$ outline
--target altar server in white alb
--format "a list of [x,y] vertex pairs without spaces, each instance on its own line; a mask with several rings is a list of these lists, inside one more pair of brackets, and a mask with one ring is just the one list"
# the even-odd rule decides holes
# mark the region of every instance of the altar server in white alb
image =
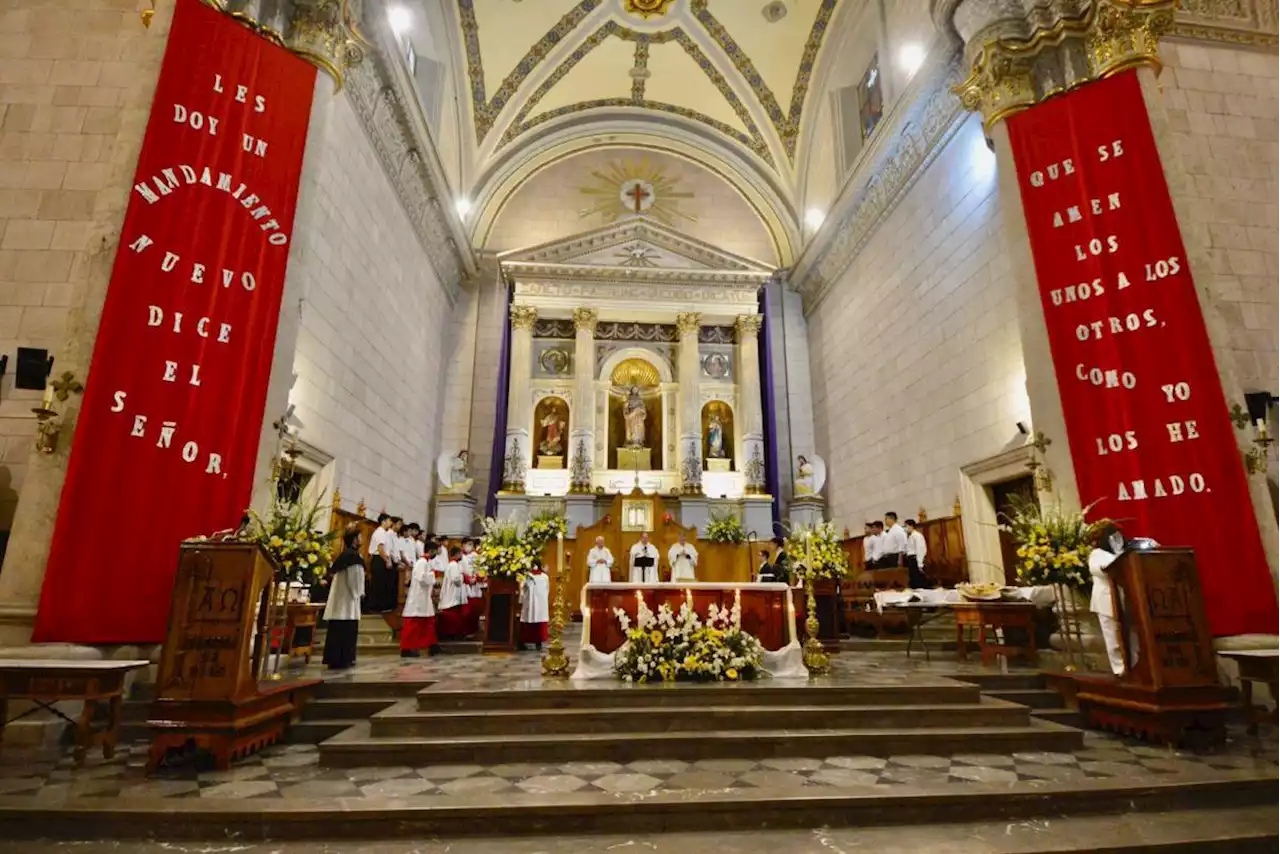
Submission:
[[532,569],[526,577],[521,593],[521,650],[532,644],[539,651],[548,637],[549,605],[549,579],[543,570],[540,560],[535,558]]
[[698,554],[696,548],[688,542],[686,533],[681,531],[677,542],[670,547],[668,554],[668,562],[671,568],[671,582],[687,582],[696,581],[696,567],[698,559]]
[[[650,543],[648,532],[643,532],[639,542],[632,546],[629,559],[630,575],[630,582],[640,584],[658,584],[658,549]],[[640,566],[636,562],[644,557],[648,559],[647,566]]]
[[[1120,599],[1120,608],[1124,609],[1123,591],[1115,591],[1117,595],[1113,597],[1114,585],[1106,570],[1124,548],[1124,536],[1115,526],[1109,525],[1100,535],[1098,544],[1089,555],[1088,563],[1093,582],[1089,608],[1098,616],[1100,628],[1104,638],[1110,665],[1115,675],[1122,675],[1126,667],[1121,620],[1115,609],[1116,599]],[[1136,662],[1138,648],[1137,632],[1130,632],[1130,657]]]
[[461,561],[461,551],[455,547],[450,550],[444,572],[439,598],[439,610],[437,616],[437,625],[438,635],[442,640],[463,637],[469,634],[469,601],[466,589]]
[[596,537],[593,548],[588,553],[587,561],[589,569],[589,583],[608,583],[612,581],[612,569],[614,562],[614,557],[605,545],[604,537]]
[[403,610],[403,625],[400,638],[401,648],[401,657],[419,657],[424,649],[431,655],[440,651],[436,626],[435,608],[432,599],[435,582],[434,561],[423,554],[414,564]]

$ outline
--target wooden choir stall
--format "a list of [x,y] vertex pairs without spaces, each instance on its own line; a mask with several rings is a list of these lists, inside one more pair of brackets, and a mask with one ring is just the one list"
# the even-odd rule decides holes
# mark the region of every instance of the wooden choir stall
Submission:
[[1112,593],[1127,665],[1119,677],[1108,673],[1057,673],[1045,674],[1070,703],[1076,705],[1089,725],[1168,744],[1220,742],[1225,736],[1224,717],[1228,707],[1226,690],[1219,683],[1214,652],[1203,605],[1199,576],[1193,552],[1189,549],[1165,548],[1150,550],[1126,550],[1106,570],[1113,583]]
[[313,679],[282,679],[269,668],[269,642],[285,603],[277,594],[275,563],[261,546],[253,543],[200,541],[182,544],[172,597],[169,623],[148,724],[153,733],[147,771],[155,770],[168,750],[193,744],[212,753],[216,769],[226,769],[232,759],[247,755],[278,740],[320,681]]

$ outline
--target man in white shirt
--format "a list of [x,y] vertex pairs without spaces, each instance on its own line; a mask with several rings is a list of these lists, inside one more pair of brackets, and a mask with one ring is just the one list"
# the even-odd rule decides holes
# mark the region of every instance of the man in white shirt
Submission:
[[611,570],[615,560],[610,551],[606,546],[602,536],[595,539],[593,548],[588,552],[587,561],[589,572],[588,583],[608,583],[612,581]]
[[[1092,582],[1090,609],[1097,615],[1113,673],[1119,677],[1125,672],[1126,666],[1121,614],[1116,613],[1116,599],[1122,611],[1126,606],[1122,590],[1115,589],[1113,581],[1106,570],[1124,549],[1125,538],[1116,526],[1108,525],[1101,533],[1097,546],[1091,551],[1088,561]],[[1129,638],[1129,649],[1130,661],[1136,661],[1138,656],[1138,638],[1135,630],[1131,630]]]
[[906,562],[909,573],[909,583],[911,588],[924,588],[928,582],[924,571],[925,559],[927,552],[927,544],[923,533],[918,529],[916,520],[908,519],[905,523],[907,534],[907,541]]
[[[649,541],[648,532],[642,532],[640,541],[633,545],[630,551],[629,565],[630,569],[630,582],[641,584],[658,584],[658,551]],[[638,566],[636,561],[641,558],[648,558],[647,566]]]
[[394,569],[392,519],[388,514],[383,513],[378,516],[378,527],[371,536],[369,545],[370,567],[370,584],[368,588],[368,609],[374,613],[385,613],[396,608],[396,574]]
[[881,555],[880,546],[881,537],[877,532],[877,522],[866,522],[864,528],[863,547],[865,568],[869,570],[878,568]]
[[681,530],[677,543],[671,546],[668,553],[668,562],[671,568],[671,582],[697,581],[695,570],[698,558],[697,550],[692,544],[688,543],[686,533]]
[[882,555],[880,561],[883,568],[894,568],[903,566],[907,547],[907,538],[906,533],[898,523],[898,516],[894,511],[888,511],[884,518],[885,530],[880,543]]

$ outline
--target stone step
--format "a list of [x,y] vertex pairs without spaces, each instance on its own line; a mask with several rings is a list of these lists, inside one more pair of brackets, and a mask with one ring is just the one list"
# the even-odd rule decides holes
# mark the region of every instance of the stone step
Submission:
[[899,706],[789,705],[755,706],[743,703],[703,706],[697,708],[644,706],[535,710],[516,709],[452,712],[420,712],[411,701],[403,701],[370,717],[373,738],[430,737],[435,738],[492,735],[520,737],[530,732],[540,735],[606,733],[688,733],[708,731],[798,731],[840,726],[913,730],[936,727],[1027,726],[1030,720],[1027,707],[984,697],[980,703]]
[[627,763],[644,759],[679,759],[687,761],[719,758],[816,757],[835,755],[889,755],[902,752],[908,744],[911,754],[948,755],[959,753],[1005,753],[1021,751],[1069,752],[1083,747],[1083,733],[1079,730],[1033,719],[1023,726],[955,727],[910,730],[845,727],[792,732],[782,731],[624,732],[599,733],[500,735],[456,737],[372,737],[370,723],[363,722],[320,744],[320,764],[327,767],[386,765],[541,763],[577,761],[608,761]]
[[414,696],[435,683],[431,679],[350,679],[339,677],[323,681],[316,691],[316,699],[377,699],[384,700],[389,704],[395,700]]
[[522,710],[611,708],[636,706],[696,709],[706,706],[721,705],[784,706],[795,705],[802,696],[804,705],[880,706],[891,705],[978,704],[981,692],[975,685],[947,680],[932,684],[894,685],[844,685],[807,683],[798,692],[795,683],[765,680],[757,683],[711,684],[630,685],[619,682],[602,681],[587,687],[554,686],[514,693],[510,690],[462,689],[439,685],[417,692],[417,704],[421,711],[464,711],[507,710],[517,703]]
[[1032,717],[1067,726],[1082,728],[1085,724],[1078,710],[1066,708],[1049,708],[1045,709],[1031,709]]
[[[918,640],[912,644],[907,637],[895,638],[856,638],[840,640],[840,652],[884,652],[905,653],[910,643],[912,658],[918,657],[923,660],[926,652]],[[926,641],[930,658],[935,656],[948,660],[955,660],[958,647],[953,637],[943,641],[929,637]],[[971,654],[979,649],[976,644],[968,644]]]
[[[1096,852],[1103,854],[1248,854],[1276,851],[1275,773],[1240,774],[1196,781],[1120,778],[1000,788],[978,785],[864,788],[732,789],[691,798],[684,791],[658,792],[620,804],[617,794],[580,791],[550,795],[478,796],[469,799],[285,798],[206,799],[202,798],[81,798],[72,806],[61,801],[33,802],[12,797],[0,799],[0,840],[215,840],[275,840],[268,848],[295,851],[286,841],[384,840],[378,850],[403,850],[385,841],[506,835],[624,834],[713,832],[717,835],[660,848],[675,851],[787,851],[784,829],[801,829],[809,840],[812,828],[854,828],[866,845],[837,834],[823,850],[952,852],[958,854]],[[480,840],[438,847],[461,851],[517,850]],[[597,840],[578,837],[571,850],[589,852],[605,850]],[[534,850],[537,840],[528,840],[519,850]],[[35,845],[14,851],[48,850]]]
[[984,695],[1024,705],[1033,709],[1060,709],[1063,705],[1062,697],[1055,691],[1045,688],[1017,688],[1013,689],[999,688],[984,690]]
[[984,691],[996,690],[1038,689],[1047,687],[1044,677],[1039,671],[1026,670],[1028,671],[1003,673],[994,671],[988,672],[977,672],[957,674],[955,678],[961,681],[976,685]]
[[398,702],[413,703],[412,699],[405,700],[394,697],[332,697],[322,696],[311,700],[303,708],[303,719],[315,721],[347,719],[345,720],[359,720],[366,719],[393,706]]

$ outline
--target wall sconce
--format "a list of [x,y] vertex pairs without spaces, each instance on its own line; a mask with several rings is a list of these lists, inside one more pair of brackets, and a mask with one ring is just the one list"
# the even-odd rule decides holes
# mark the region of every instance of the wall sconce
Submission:
[[1242,407],[1238,403],[1234,404],[1229,412],[1229,417],[1236,429],[1243,429],[1252,422],[1253,430],[1252,447],[1244,453],[1243,457],[1248,475],[1262,474],[1268,470],[1269,447],[1275,441],[1269,434],[1267,426],[1267,413],[1272,401],[1271,395],[1267,393],[1253,393],[1246,395],[1247,409]]
[[83,392],[83,386],[70,371],[66,371],[59,378],[46,386],[41,405],[32,410],[38,419],[36,442],[36,447],[40,452],[51,455],[56,452],[60,433],[65,422],[63,417],[56,407],[56,403],[64,403],[72,393],[79,394]]

